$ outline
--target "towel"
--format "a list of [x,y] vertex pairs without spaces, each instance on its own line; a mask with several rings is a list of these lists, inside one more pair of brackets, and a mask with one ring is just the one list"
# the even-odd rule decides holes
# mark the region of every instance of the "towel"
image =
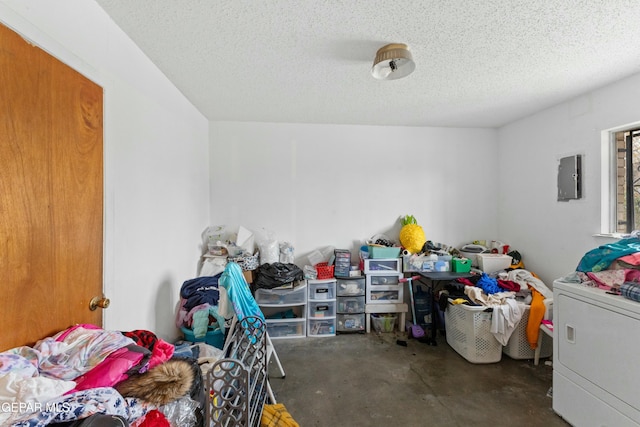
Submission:
[[529,342],[530,348],[534,350],[537,348],[537,344],[540,331],[540,324],[545,314],[546,308],[544,304],[544,296],[533,287],[531,290],[532,295],[532,299],[529,313],[529,317],[526,330],[527,340]]
[[531,272],[527,270],[521,269],[509,271],[507,275],[507,280],[509,280],[518,283],[523,287],[527,287],[532,288],[536,290],[540,293],[546,298],[552,298],[553,294],[552,290],[547,287],[542,280],[539,279],[536,275]]
[[523,310],[513,297],[505,299],[503,304],[499,305],[493,306],[492,321],[490,331],[499,342],[505,347],[508,343],[509,339],[521,320],[523,314]]

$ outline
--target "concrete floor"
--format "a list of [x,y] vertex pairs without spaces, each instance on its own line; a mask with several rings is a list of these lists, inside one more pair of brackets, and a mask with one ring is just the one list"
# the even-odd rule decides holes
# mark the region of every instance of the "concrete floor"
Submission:
[[279,371],[272,361],[269,366],[272,387],[278,403],[283,403],[300,427],[323,426],[420,426],[493,427],[508,426],[549,427],[570,425],[552,411],[552,399],[547,394],[552,383],[552,368],[542,361],[535,367],[532,360],[514,360],[503,354],[501,362],[489,364],[474,364],[467,361],[448,345],[445,337],[439,335],[436,347],[408,338],[406,347],[396,344],[397,337],[404,338],[400,333],[373,333],[367,334],[343,334],[333,337],[273,340],[275,348],[286,374],[285,378],[278,378]]

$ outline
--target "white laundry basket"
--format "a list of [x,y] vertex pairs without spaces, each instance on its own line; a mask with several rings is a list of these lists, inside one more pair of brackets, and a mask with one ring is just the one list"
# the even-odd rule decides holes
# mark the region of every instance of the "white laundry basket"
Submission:
[[501,361],[502,351],[502,344],[491,334],[492,311],[483,306],[471,306],[464,304],[452,304],[450,298],[445,314],[445,327],[447,343],[459,354],[471,363],[480,364],[495,363]]
[[[530,309],[530,305],[523,305],[520,307],[524,309],[523,315],[518,325],[510,337],[507,343],[503,348],[503,353],[513,359],[521,360],[522,359],[534,359],[535,350],[531,349],[527,337],[527,327]],[[553,345],[553,341],[551,337],[540,331],[539,333],[544,335],[541,348],[540,358],[547,358],[552,355]]]

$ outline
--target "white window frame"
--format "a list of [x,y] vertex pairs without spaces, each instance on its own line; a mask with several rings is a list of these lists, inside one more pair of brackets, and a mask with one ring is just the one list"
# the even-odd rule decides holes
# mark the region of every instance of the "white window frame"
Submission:
[[635,122],[601,131],[601,231],[600,235],[611,237],[620,237],[623,235],[617,232],[617,224],[616,207],[617,199],[616,195],[617,187],[617,150],[615,138],[615,133],[636,129],[640,126],[640,122]]

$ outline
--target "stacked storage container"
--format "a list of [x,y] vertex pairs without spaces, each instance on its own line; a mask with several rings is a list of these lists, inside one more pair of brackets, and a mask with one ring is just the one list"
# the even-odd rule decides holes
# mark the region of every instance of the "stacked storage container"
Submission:
[[335,336],[336,332],[336,278],[330,279],[307,279],[308,289],[308,321],[307,335],[311,337],[320,337]]
[[255,291],[255,299],[265,316],[267,324],[267,330],[271,339],[288,338],[300,338],[306,336],[306,320],[307,288],[305,281],[297,282],[289,289],[280,289],[276,288],[270,289],[260,288]]
[[404,328],[404,313],[408,310],[404,301],[403,285],[399,280],[403,277],[402,270],[402,258],[369,258],[364,260],[365,284],[365,296],[366,330],[370,332],[370,325],[373,317],[377,319],[386,314],[401,313],[400,318],[400,328]]
[[337,279],[337,332],[365,332],[365,277],[355,277],[353,278],[341,278]]

